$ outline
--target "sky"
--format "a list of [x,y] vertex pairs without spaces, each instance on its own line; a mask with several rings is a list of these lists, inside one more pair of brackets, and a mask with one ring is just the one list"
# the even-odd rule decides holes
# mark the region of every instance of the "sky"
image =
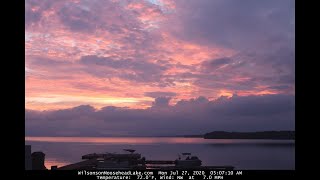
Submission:
[[266,130],[294,130],[295,90],[295,5],[293,0],[270,0],[266,1],[252,0],[78,0],[25,0],[25,71],[26,91],[25,95],[26,119],[26,135],[41,136],[99,136],[192,134],[218,130],[241,131]]

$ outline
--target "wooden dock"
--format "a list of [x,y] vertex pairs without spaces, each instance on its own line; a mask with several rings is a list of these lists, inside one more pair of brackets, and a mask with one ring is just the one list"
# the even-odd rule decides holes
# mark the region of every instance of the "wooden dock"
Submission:
[[145,164],[175,164],[175,161],[167,160],[147,160],[146,159]]

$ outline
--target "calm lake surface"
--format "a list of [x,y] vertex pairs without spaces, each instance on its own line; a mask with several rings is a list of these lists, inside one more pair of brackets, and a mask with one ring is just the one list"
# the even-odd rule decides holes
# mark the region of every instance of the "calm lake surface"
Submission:
[[52,165],[56,165],[60,166],[81,161],[81,156],[90,153],[119,152],[123,152],[122,149],[134,149],[148,160],[175,160],[179,153],[188,152],[199,157],[202,161],[202,165],[215,166],[230,165],[242,170],[247,169],[283,170],[295,170],[295,144],[294,140],[249,140],[213,139],[191,138],[161,137],[107,137],[103,138],[91,137],[25,137],[26,145],[32,145],[32,152],[37,151],[43,151],[46,155],[46,166],[49,170]]

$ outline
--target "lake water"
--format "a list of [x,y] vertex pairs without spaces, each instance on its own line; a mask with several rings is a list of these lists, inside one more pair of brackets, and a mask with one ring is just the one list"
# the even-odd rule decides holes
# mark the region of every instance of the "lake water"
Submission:
[[81,161],[81,156],[89,153],[122,152],[122,149],[135,149],[137,153],[141,153],[147,160],[175,160],[179,153],[188,152],[199,157],[202,161],[202,165],[215,166],[230,165],[242,170],[248,169],[279,170],[295,170],[295,144],[294,140],[249,140],[213,139],[191,138],[161,137],[107,137],[103,138],[91,137],[25,137],[26,145],[32,145],[32,152],[37,151],[43,151],[46,155],[45,164],[48,169],[53,165],[60,166]]

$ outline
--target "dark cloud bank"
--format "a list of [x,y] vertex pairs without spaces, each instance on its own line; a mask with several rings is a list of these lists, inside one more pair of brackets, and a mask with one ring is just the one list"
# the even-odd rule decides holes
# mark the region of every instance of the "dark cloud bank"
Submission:
[[195,99],[185,100],[180,101],[174,106],[169,106],[170,97],[157,97],[152,107],[145,109],[129,109],[110,106],[97,110],[89,105],[84,105],[68,109],[49,111],[42,111],[26,110],[26,136],[141,136],[199,134],[216,130],[233,131],[249,131],[272,130],[294,130],[295,114],[295,103],[294,96],[288,95],[239,96],[235,95],[231,98],[221,97],[215,100],[211,101],[204,97],[199,97]]

